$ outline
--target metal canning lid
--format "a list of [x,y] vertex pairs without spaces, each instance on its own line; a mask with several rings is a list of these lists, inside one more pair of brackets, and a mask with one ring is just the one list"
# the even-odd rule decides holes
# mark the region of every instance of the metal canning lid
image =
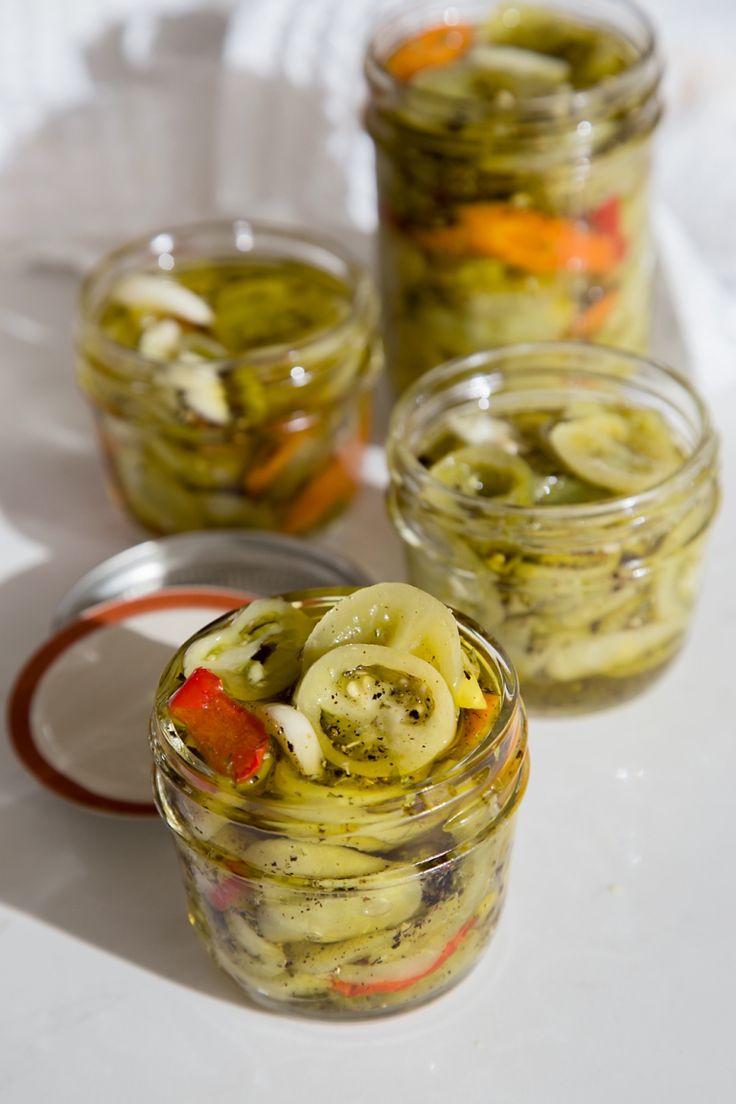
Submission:
[[27,661],[16,677],[8,699],[8,732],[20,761],[45,787],[70,802],[93,811],[128,816],[154,815],[151,784],[151,757],[148,745],[148,721],[158,677],[178,646],[196,630],[247,600],[240,591],[178,587],[132,598],[98,604],[54,633]]
[[323,587],[367,585],[372,581],[360,567],[332,551],[300,539],[264,531],[220,530],[182,534],[143,542],[109,558],[84,575],[63,597],[53,614],[52,627],[58,629],[72,621],[91,607],[109,602],[138,597],[173,588],[210,588],[214,591],[240,591],[246,596],[264,596],[295,590]]
[[128,816],[154,815],[151,786],[151,758],[148,742],[148,721],[159,674],[182,642],[207,623],[255,597],[296,590],[362,585],[369,581],[360,568],[328,550],[302,540],[270,533],[233,530],[190,533],[144,542],[106,560],[82,577],[64,597],[53,615],[52,634],[26,662],[16,678],[8,700],[9,737],[21,762],[43,785],[65,799],[92,811]]

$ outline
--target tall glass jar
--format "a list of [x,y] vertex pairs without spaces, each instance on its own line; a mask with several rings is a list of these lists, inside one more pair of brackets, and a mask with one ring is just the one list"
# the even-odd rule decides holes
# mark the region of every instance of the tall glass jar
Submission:
[[[327,787],[306,778],[287,786],[267,761],[252,784],[236,785],[209,769],[180,739],[166,706],[180,682],[185,644],[161,678],[151,727],[157,805],[174,836],[186,892],[190,920],[217,964],[257,1003],[273,1009],[331,1018],[374,1016],[411,1007],[442,993],[468,973],[494,932],[505,898],[516,810],[526,787],[529,767],[525,715],[515,675],[503,653],[471,621],[459,619],[462,643],[500,697],[500,709],[489,728],[461,729],[451,755],[421,780],[402,779],[373,791],[347,777]],[[348,592],[312,591],[286,597],[316,621]],[[462,724],[476,725],[476,713],[466,713]]]
[[512,342],[576,339],[645,352],[648,344],[653,262],[648,210],[650,138],[660,116],[660,67],[651,26],[637,8],[617,0],[537,0],[529,6],[485,0],[461,0],[449,6],[438,0],[426,0],[404,8],[380,27],[370,46],[366,63],[371,95],[366,123],[376,145],[380,232],[380,281],[388,369],[396,391],[444,360]]
[[[702,400],[685,380],[666,368],[622,352],[578,344],[547,344],[508,347],[439,366],[408,390],[395,409],[389,435],[390,513],[403,540],[411,581],[474,618],[503,643],[517,669],[526,705],[540,712],[583,712],[625,701],[650,684],[680,650],[694,610],[706,538],[718,504],[717,440]],[[586,486],[568,477],[540,477],[530,499],[512,494],[528,446],[546,463],[556,441],[549,428],[555,418],[581,418],[577,429],[564,428],[584,464],[605,462],[607,450],[617,464],[627,457],[618,412],[624,406],[634,411],[632,424],[651,454],[670,449],[650,415],[658,415],[681,456],[672,471],[647,489],[590,502]],[[472,495],[437,479],[426,461],[433,445],[458,433],[472,437],[470,460],[479,465],[490,455],[487,485]],[[531,440],[520,448],[503,419],[529,425]],[[498,462],[498,442],[511,450],[506,461]]]
[[112,489],[127,511],[145,527],[160,533],[220,527],[260,528],[300,534],[325,523],[347,504],[357,488],[362,447],[369,428],[371,390],[381,363],[376,327],[376,302],[368,275],[330,243],[312,236],[240,220],[224,220],[162,230],[119,248],[104,258],[85,281],[80,300],[79,380],[93,410]]

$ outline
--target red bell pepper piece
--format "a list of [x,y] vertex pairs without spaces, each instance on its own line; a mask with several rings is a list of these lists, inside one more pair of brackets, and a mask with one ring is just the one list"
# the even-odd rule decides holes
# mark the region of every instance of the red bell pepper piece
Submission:
[[392,993],[409,987],[438,970],[451,956],[459,947],[476,922],[476,918],[471,916],[448,942],[434,961],[428,968],[410,977],[396,979],[362,983],[358,982],[346,982],[336,978],[331,980],[331,987],[342,995],[351,997],[379,993]]
[[622,229],[621,204],[619,197],[615,196],[602,204],[590,214],[588,220],[592,229],[605,236],[614,243],[617,253],[617,259],[620,260],[626,255],[627,245]]
[[169,711],[174,720],[186,725],[192,741],[212,769],[231,778],[235,782],[243,782],[253,774],[262,763],[270,739],[261,721],[241,704],[227,694],[219,677],[206,668],[197,668],[169,700]]
[[233,906],[242,905],[248,900],[248,892],[245,883],[240,879],[232,877],[227,877],[221,881],[209,884],[205,892],[208,901],[212,907],[219,911],[224,911]]

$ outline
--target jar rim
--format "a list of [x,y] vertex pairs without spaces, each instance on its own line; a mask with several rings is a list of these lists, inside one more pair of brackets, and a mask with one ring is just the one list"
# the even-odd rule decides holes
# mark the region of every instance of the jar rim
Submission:
[[[610,9],[633,20],[643,39],[640,46],[621,31],[638,53],[632,64],[619,73],[587,88],[567,92],[563,101],[559,92],[515,98],[513,104],[507,106],[488,100],[486,118],[519,117],[566,122],[596,115],[603,105],[611,113],[641,86],[647,95],[655,92],[662,78],[663,68],[658,52],[655,26],[644,10],[631,0],[618,0]],[[456,0],[449,6],[441,0],[415,0],[410,6],[396,1],[375,26],[366,51],[364,68],[367,80],[374,91],[396,91],[406,84],[392,74],[387,64],[388,54],[381,47],[382,37],[396,28],[402,20],[426,12],[428,17],[435,7],[441,21],[450,27],[458,22],[457,15],[464,3],[469,7],[468,0]],[[442,91],[412,87],[412,95],[431,112],[432,106],[446,103],[447,97]],[[459,109],[478,104],[478,96],[452,96]],[[543,5],[553,12],[558,11],[568,15],[568,10],[557,0],[549,0]],[[488,11],[487,4],[470,0],[471,6]],[[595,12],[589,12],[589,3],[585,8],[589,24],[595,19]],[[568,108],[560,113],[561,102]]]
[[[157,371],[161,369],[161,361],[146,357],[137,350],[119,343],[105,333],[96,314],[95,294],[106,277],[117,274],[120,265],[127,260],[148,258],[153,261],[162,255],[175,253],[178,244],[185,249],[200,239],[219,234],[231,235],[232,256],[278,257],[287,260],[309,260],[298,253],[301,248],[314,253],[342,271],[332,271],[325,263],[323,270],[342,279],[351,294],[347,315],[333,325],[321,328],[294,342],[257,345],[245,352],[207,360],[208,367],[216,371],[230,370],[244,364],[265,370],[291,359],[295,362],[327,341],[338,342],[366,319],[370,322],[377,308],[374,288],[368,269],[352,257],[342,245],[327,235],[313,233],[302,228],[237,216],[232,218],[208,219],[162,227],[128,240],[103,255],[82,280],[79,295],[79,337],[89,334],[99,349],[117,361]],[[279,244],[283,251],[275,254],[268,249],[268,240]]]
[[[716,436],[706,404],[693,385],[680,373],[658,361],[615,348],[579,342],[538,342],[503,346],[452,359],[432,369],[417,379],[397,401],[390,420],[387,443],[387,458],[392,482],[409,480],[415,494],[425,488],[440,487],[450,501],[472,509],[474,516],[481,518],[501,517],[536,527],[553,522],[563,525],[588,521],[602,524],[612,518],[640,512],[655,500],[688,484],[713,461],[717,448]],[[636,375],[626,378],[596,366],[605,360],[629,363],[635,372],[650,371],[662,381],[677,386],[692,404],[698,420],[698,439],[680,466],[663,479],[639,492],[616,496],[597,502],[527,506],[480,498],[439,483],[421,463],[411,445],[410,427],[413,415],[419,415],[429,396],[447,386],[479,378],[487,384],[494,372],[500,375],[530,371],[579,377],[587,371],[599,381],[636,386]],[[572,361],[568,364],[554,364],[555,357]]]
[[[483,773],[507,742],[522,733],[518,756],[518,769],[514,773],[509,792],[493,821],[502,819],[520,799],[519,778],[525,783],[529,755],[526,737],[526,717],[516,672],[503,647],[466,614],[452,610],[462,637],[492,667],[501,691],[501,708],[485,738],[479,741],[467,755],[429,781],[421,780],[414,786],[401,785],[401,793],[370,805],[371,816],[389,817],[393,814],[405,815],[406,801],[439,793],[450,785],[453,790]],[[256,816],[271,813],[288,822],[290,809],[296,807],[249,791],[220,775],[188,748],[172,726],[164,723],[162,709],[168,699],[162,692],[171,671],[188,645],[188,640],[180,647],[161,676],[151,717],[151,740],[172,756],[177,768],[197,791],[224,801],[232,812],[249,812]],[[337,601],[358,589],[342,587],[292,592],[279,596],[302,609],[314,609],[322,604],[325,612]],[[201,632],[209,632],[236,616],[237,610],[216,619]],[[498,765],[498,776],[509,764],[503,757]],[[436,812],[439,805],[434,801],[431,806]],[[393,788],[397,783],[387,781],[387,786]]]

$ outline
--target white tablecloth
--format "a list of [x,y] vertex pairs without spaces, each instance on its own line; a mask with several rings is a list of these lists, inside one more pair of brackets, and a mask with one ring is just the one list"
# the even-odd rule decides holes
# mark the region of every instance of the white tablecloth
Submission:
[[[14,1103],[147,1100],[350,1101],[561,1104],[732,1099],[734,1088],[734,830],[732,780],[736,775],[736,707],[731,649],[736,620],[733,556],[736,539],[736,221],[733,210],[736,121],[736,10],[730,0],[649,0],[670,57],[669,112],[659,143],[657,210],[662,270],[657,349],[694,372],[709,396],[723,439],[724,501],[709,556],[703,597],[688,646],[666,677],[637,702],[589,720],[532,723],[533,775],[520,820],[509,905],[495,944],[469,981],[440,1001],[401,1019],[339,1027],[275,1017],[245,1007],[201,951],[188,927],[172,848],[161,825],[99,818],[66,805],[28,778],[4,742],[0,750],[0,1099]],[[356,68],[370,0],[257,0],[240,4],[187,4],[169,0],[5,0],[0,11],[0,604],[5,646],[0,653],[0,682],[5,692],[22,660],[47,634],[51,608],[86,568],[143,536],[107,502],[87,414],[73,384],[72,319],[78,267],[103,244],[158,222],[234,210],[331,226],[364,251],[372,224],[370,150],[354,119],[362,94]],[[380,491],[370,487],[329,538],[379,577],[401,575],[397,545],[384,520]]]

